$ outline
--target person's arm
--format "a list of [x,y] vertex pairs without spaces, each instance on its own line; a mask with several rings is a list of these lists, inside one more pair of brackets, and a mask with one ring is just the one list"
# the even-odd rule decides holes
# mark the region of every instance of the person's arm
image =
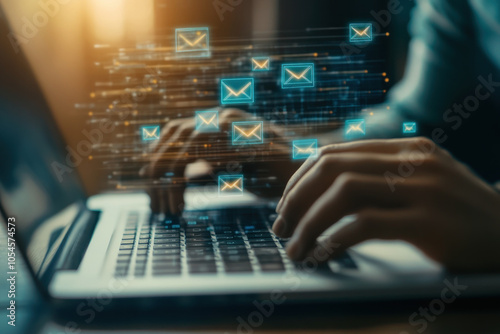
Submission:
[[[473,63],[473,56],[476,47],[472,22],[471,8],[466,0],[420,0],[414,10],[409,28],[412,38],[409,48],[409,56],[403,80],[394,87],[389,93],[388,100],[383,107],[375,109],[373,116],[367,118],[367,137],[378,138],[396,137],[401,135],[401,123],[406,120],[416,121],[421,124],[432,125],[443,121],[443,115],[474,82],[474,75],[470,70]],[[390,105],[390,111],[386,110],[386,105]]]

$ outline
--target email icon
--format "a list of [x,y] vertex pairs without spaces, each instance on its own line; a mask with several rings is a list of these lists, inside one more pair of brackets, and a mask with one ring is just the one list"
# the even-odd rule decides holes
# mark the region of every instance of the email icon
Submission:
[[254,78],[236,78],[234,79],[221,79],[221,104],[231,104],[254,103]]
[[160,138],[160,126],[158,125],[155,125],[151,126],[145,126],[141,127],[142,140],[144,141],[148,141],[159,140]]
[[228,196],[243,195],[243,175],[221,175],[218,179],[218,192],[219,196]]
[[219,127],[218,110],[209,110],[207,111],[196,111],[195,120],[196,125],[195,129],[200,132],[219,132]]
[[270,58],[268,57],[252,57],[251,59],[252,71],[269,71],[270,69]]
[[373,39],[373,28],[371,23],[358,23],[356,24],[350,24],[350,42],[353,43],[360,43],[371,42]]
[[258,144],[263,143],[263,121],[245,121],[243,122],[232,122],[232,145]]
[[283,89],[296,88],[305,88],[314,87],[315,83],[314,64],[310,63],[302,63],[300,64],[282,64],[282,70],[281,83]]
[[317,156],[318,144],[317,139],[307,139],[303,140],[299,140],[293,141],[292,145],[293,147],[293,159],[307,159],[311,157],[315,157]]
[[198,53],[203,52],[209,52],[209,28],[179,28],[175,30],[175,34],[176,52],[180,53],[185,52],[194,52]]
[[403,125],[403,134],[416,134],[417,132],[417,123],[415,122],[404,122]]
[[366,134],[366,127],[365,120],[363,119],[356,119],[354,120],[347,120],[345,123],[345,137],[349,139],[359,137],[365,136]]

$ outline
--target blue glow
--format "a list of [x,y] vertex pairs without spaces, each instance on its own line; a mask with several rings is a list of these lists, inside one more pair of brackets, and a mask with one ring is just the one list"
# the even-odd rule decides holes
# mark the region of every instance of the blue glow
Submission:
[[366,135],[366,124],[364,119],[356,119],[352,120],[347,120],[345,123],[345,137],[346,139],[350,139],[362,137]]
[[362,43],[371,42],[373,39],[373,27],[371,23],[356,23],[354,24],[350,24],[349,26],[349,30],[350,42],[353,43]]
[[254,78],[235,78],[233,79],[221,79],[220,83],[221,85],[221,104],[248,104],[254,102]]
[[243,175],[221,175],[218,179],[218,192],[219,196],[232,196],[243,195],[243,191],[244,187],[243,183],[244,181]]
[[198,53],[203,52],[209,52],[209,28],[205,27],[200,28],[179,28],[175,30],[175,42],[176,52],[180,53],[189,52],[194,52]]
[[150,141],[159,140],[160,138],[160,126],[158,125],[151,125],[149,126],[142,126],[141,128],[141,132],[142,140],[145,141]]
[[404,122],[402,126],[402,130],[403,134],[416,134],[417,132],[417,123],[415,122]]
[[293,159],[298,160],[304,159],[308,159],[310,157],[317,157],[318,143],[317,139],[305,139],[303,140],[299,140],[293,141],[292,145],[293,155]]
[[200,132],[219,132],[219,115],[218,110],[209,110],[207,111],[196,111],[195,120],[196,124],[195,129]]
[[315,82],[314,63],[296,63],[294,64],[282,64],[281,85],[283,89],[300,88],[310,88],[315,86]]
[[241,122],[232,122],[232,144],[235,145],[260,144],[262,144],[264,135],[263,128],[263,121],[245,121]]
[[270,57],[252,57],[251,59],[251,63],[252,71],[269,71],[270,69]]

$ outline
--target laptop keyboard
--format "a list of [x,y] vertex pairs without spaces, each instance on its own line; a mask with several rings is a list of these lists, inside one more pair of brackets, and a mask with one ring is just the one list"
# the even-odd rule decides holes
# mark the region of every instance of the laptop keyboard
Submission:
[[[207,274],[211,275],[223,273],[227,274],[250,273],[254,272],[269,273],[283,272],[294,269],[296,265],[287,258],[284,248],[287,240],[280,239],[272,233],[269,224],[262,216],[255,213],[241,213],[236,216],[204,215],[193,215],[184,217],[180,219],[155,216],[141,218],[140,212],[130,212],[126,221],[119,250],[115,271],[115,276],[134,276],[138,278],[148,275],[159,276],[190,275]],[[344,265],[355,266],[350,259],[343,259]]]

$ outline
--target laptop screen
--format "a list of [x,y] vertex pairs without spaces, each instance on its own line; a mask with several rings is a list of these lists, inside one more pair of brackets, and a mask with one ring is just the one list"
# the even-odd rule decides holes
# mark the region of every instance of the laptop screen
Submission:
[[0,11],[0,69],[0,137],[0,203],[6,216],[15,218],[17,247],[26,255],[31,268],[38,277],[42,276],[50,259],[54,254],[55,250],[78,211],[73,203],[82,202],[84,194],[75,170],[66,165],[64,179],[59,176],[64,165],[53,164],[65,160],[63,142],[37,81],[25,57],[22,52],[16,53],[9,41],[9,26]]

